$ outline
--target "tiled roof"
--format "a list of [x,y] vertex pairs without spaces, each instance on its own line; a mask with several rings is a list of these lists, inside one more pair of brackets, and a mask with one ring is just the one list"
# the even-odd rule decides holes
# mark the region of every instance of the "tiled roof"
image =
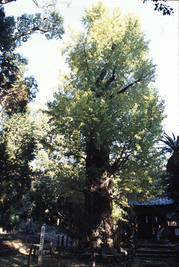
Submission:
[[143,203],[139,203],[136,201],[135,201],[132,203],[136,206],[141,205],[139,206],[143,205],[141,206],[152,205],[168,205],[174,202],[173,201],[173,200],[167,198],[169,197],[164,196],[165,197],[160,197],[154,200],[151,200],[147,202]]

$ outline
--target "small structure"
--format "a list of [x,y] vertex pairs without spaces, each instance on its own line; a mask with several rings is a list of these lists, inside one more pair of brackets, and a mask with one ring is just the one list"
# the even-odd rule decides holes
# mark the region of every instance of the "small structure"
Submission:
[[151,200],[147,202],[138,204],[137,202],[133,203],[137,219],[137,228],[138,238],[141,239],[154,239],[159,240],[164,239],[168,239],[172,241],[175,240],[179,240],[179,225],[177,225],[177,223],[175,219],[175,212],[171,209],[173,201],[169,199],[166,195],[164,195],[155,200]]
[[30,234],[34,231],[33,226],[33,218],[31,217],[32,218],[28,218],[26,224],[26,231],[29,235]]

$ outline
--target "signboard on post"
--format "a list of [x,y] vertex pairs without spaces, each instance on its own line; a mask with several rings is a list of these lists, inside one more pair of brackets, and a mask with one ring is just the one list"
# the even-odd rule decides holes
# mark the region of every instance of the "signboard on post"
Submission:
[[38,265],[42,265],[43,263],[43,250],[44,244],[45,230],[45,226],[44,224],[41,228],[40,243],[39,252],[38,261]]

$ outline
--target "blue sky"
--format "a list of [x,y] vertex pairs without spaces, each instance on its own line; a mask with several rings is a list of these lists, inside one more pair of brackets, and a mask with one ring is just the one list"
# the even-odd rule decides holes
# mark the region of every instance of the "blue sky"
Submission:
[[[103,0],[112,9],[119,5],[124,12],[132,11],[139,16],[142,24],[142,28],[147,40],[150,40],[150,56],[157,65],[157,78],[155,86],[158,90],[159,94],[165,101],[166,107],[165,112],[168,117],[164,121],[164,129],[170,136],[172,132],[177,136],[179,133],[179,99],[178,76],[178,5],[178,1],[169,1],[168,4],[174,8],[175,13],[170,16],[162,16],[162,13],[154,11],[154,4],[150,2],[143,4],[141,0]],[[36,102],[43,102],[47,100],[51,100],[53,93],[57,88],[59,80],[58,74],[60,68],[64,68],[64,64],[59,47],[62,45],[63,39],[58,41],[47,41],[44,36],[36,34],[26,43],[24,43],[18,52],[19,52],[29,59],[29,68],[28,75],[34,75],[39,85],[39,91]],[[97,2],[97,0],[72,0],[71,6],[69,7],[65,4],[59,4],[58,8],[64,19],[64,24],[66,31],[69,25],[74,28],[77,28],[81,27],[80,21],[81,17],[84,13],[84,8],[88,8],[93,3]],[[40,11],[37,9],[31,0],[16,0],[18,1],[5,6],[7,14],[18,16],[24,13],[35,13]]]

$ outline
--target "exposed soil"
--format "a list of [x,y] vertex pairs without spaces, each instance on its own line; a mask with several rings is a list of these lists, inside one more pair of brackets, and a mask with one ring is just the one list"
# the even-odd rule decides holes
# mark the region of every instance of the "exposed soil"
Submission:
[[[40,239],[40,233],[34,233],[29,235],[24,232],[20,232],[15,234],[0,234],[0,267],[7,266],[11,267],[20,266],[28,266],[30,247],[31,244],[37,245],[37,250],[34,256],[34,250],[32,250],[31,262],[31,266],[37,266],[38,260],[38,246]],[[159,261],[156,259],[151,260],[141,259],[137,257],[134,257],[134,261],[127,264],[122,262],[120,263],[109,262],[109,260],[104,261],[103,263],[99,263],[96,257],[96,267],[119,266],[126,266],[141,267],[156,266],[164,267],[179,266],[179,262],[175,258],[171,258],[163,259]],[[77,267],[78,266],[92,266],[92,256],[82,257],[81,253],[76,251],[75,246],[70,246],[66,247],[66,243],[64,248],[60,248],[60,267],[69,266]],[[54,267],[58,265],[59,254],[56,250],[57,242],[58,238],[58,234],[54,233],[46,233],[45,236],[44,248],[43,261],[43,266],[52,266]],[[50,243],[52,244],[52,249],[50,253]]]
[[[38,262],[38,246],[40,239],[40,233],[34,233],[29,235],[23,232],[16,234],[0,234],[0,267],[7,266],[11,267],[20,266],[28,266],[30,247],[30,245],[37,245],[37,250],[34,257],[34,248],[32,251],[31,262],[31,266],[37,266]],[[75,246],[70,246],[66,247],[66,242],[64,242],[64,248],[60,248],[60,267],[65,266],[71,266],[75,267],[80,266],[92,266],[92,254],[77,252]],[[45,233],[44,247],[43,262],[43,266],[52,266],[54,267],[58,265],[58,261],[59,257],[58,251],[56,251],[57,242],[58,238],[58,234],[52,233]],[[96,266],[102,267],[111,266],[124,266],[114,263],[105,262],[99,264],[96,260]],[[50,253],[50,244],[52,241],[52,249]]]

